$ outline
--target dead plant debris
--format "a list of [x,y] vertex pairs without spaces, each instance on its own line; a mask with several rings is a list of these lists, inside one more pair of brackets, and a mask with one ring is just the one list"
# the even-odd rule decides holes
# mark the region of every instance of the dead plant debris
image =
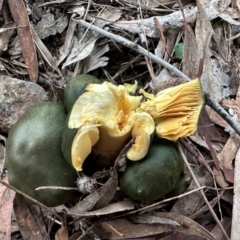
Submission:
[[239,85],[240,63],[239,57],[240,37],[240,4],[238,0],[179,0],[173,1],[161,0],[103,1],[87,0],[80,1],[74,0],[6,0],[0,2],[1,15],[0,42],[0,113],[0,169],[4,168],[5,143],[9,130],[20,116],[31,106],[40,101],[49,101],[62,104],[64,87],[69,80],[80,74],[90,74],[98,78],[116,84],[133,83],[137,81],[139,88],[143,88],[146,92],[155,94],[161,90],[196,78],[200,79],[204,93],[211,98],[212,104],[206,96],[207,105],[203,109],[199,120],[198,129],[194,135],[180,141],[179,148],[185,160],[183,190],[153,202],[141,203],[128,198],[121,190],[118,183],[118,177],[125,168],[127,146],[117,157],[114,166],[89,174],[97,185],[97,190],[88,194],[78,195],[71,202],[51,209],[44,208],[6,187],[7,177],[4,178],[4,185],[0,183],[0,239],[55,239],[60,240],[95,239],[144,239],[148,240],[195,239],[222,240],[227,239],[240,240],[239,220],[240,216],[240,177],[239,153],[240,141],[239,130],[240,114]]

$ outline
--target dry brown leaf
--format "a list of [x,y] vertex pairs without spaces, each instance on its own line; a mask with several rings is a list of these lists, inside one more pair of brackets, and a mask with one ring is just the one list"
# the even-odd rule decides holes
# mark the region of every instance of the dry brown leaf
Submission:
[[239,120],[240,118],[240,106],[234,99],[228,100],[230,99],[223,99],[222,102],[222,106],[232,109],[236,114],[237,115],[235,120]]
[[222,166],[222,170],[226,181],[230,183],[234,183],[234,169],[230,169],[225,167],[226,166]]
[[[186,20],[184,12],[183,11],[184,25],[185,26],[184,33],[184,44],[183,63],[183,71],[190,79],[194,79],[198,77],[199,68],[200,60],[200,55],[198,52],[198,46],[195,35],[191,27]],[[179,3],[181,3],[180,0],[179,1]]]
[[230,125],[216,112],[208,106],[206,106],[205,109],[212,122],[224,128],[225,128]]
[[195,35],[192,29],[188,23],[185,27],[184,36],[184,45],[183,64],[183,71],[190,79],[194,79],[199,76],[198,75],[200,62],[200,56],[198,52],[198,47]]
[[98,12],[97,12],[96,16],[92,15],[90,16],[89,14],[87,17],[88,20],[94,21],[94,24],[100,28],[102,28],[106,25],[110,23],[115,22],[120,18],[122,14],[122,10],[120,8],[116,7],[108,6],[106,5],[104,9],[102,11]]
[[63,227],[61,228],[56,232],[55,236],[55,240],[68,240],[68,231],[67,227]]
[[[228,182],[233,183],[234,181],[234,174],[233,165],[232,163],[236,155],[240,145],[240,138],[237,134],[233,134],[235,135],[230,136],[224,147],[220,153],[218,154],[218,158],[220,162],[225,178]],[[236,100],[232,99],[231,100],[227,99],[222,100],[222,105],[229,108],[229,112],[231,112],[233,117],[236,121],[239,121],[240,117],[240,88],[238,88],[237,97],[236,95]],[[222,178],[218,178],[221,180],[221,184],[226,186],[226,182],[225,184],[222,183]],[[226,127],[228,126],[229,129],[229,125],[228,124]]]
[[185,216],[179,214],[173,213],[159,212],[155,212],[155,216],[167,218],[175,221],[179,223],[182,226],[176,226],[175,225],[174,230],[177,231],[187,234],[185,235],[194,235],[204,237],[207,239],[216,240],[211,234],[209,231],[208,231],[203,227],[202,226],[191,219]]
[[[15,196],[15,192],[8,188],[4,185],[0,183],[0,211],[1,215],[0,220],[0,239],[9,240],[11,239],[11,217],[13,209],[13,200]],[[7,178],[6,177],[2,180],[6,182],[7,182]]]
[[158,223],[162,224],[166,224],[174,226],[180,226],[180,225],[177,221],[164,217],[159,216],[155,216],[151,214],[145,213],[147,214],[136,215],[128,217],[135,223],[141,223],[154,224]]
[[67,26],[68,24],[68,17],[66,16],[62,16],[56,20],[54,15],[49,13],[42,16],[42,18],[34,28],[34,29],[36,33],[40,39],[44,39],[52,35],[54,36],[58,33],[62,33]]
[[[211,233],[217,240],[224,240],[226,239],[219,227],[217,224],[212,230]],[[224,217],[221,222],[224,228],[229,235],[230,235],[231,225],[231,218],[229,217]]]
[[20,41],[22,53],[26,64],[29,77],[32,82],[37,82],[38,76],[38,63],[35,45],[34,44],[31,31],[31,27],[27,13],[23,0],[8,0],[8,4],[14,21],[19,28],[17,29],[18,35]]
[[203,67],[202,71],[201,80],[202,86],[204,91],[210,92],[213,97],[219,102],[222,98],[222,87],[219,81],[215,76],[213,73],[212,65],[210,59],[210,53],[209,49],[210,39],[213,31],[210,20],[203,8],[201,4],[202,0],[198,0],[197,3],[198,10],[197,14],[197,18],[195,30],[198,48],[199,54],[200,54],[199,58],[203,59]]
[[172,227],[171,225],[163,224],[133,224],[129,221],[126,219],[116,219],[118,220],[105,221],[99,224],[93,228],[93,231],[97,234],[100,239],[116,240],[132,238],[137,238],[150,236],[165,232],[170,231]]
[[[186,196],[179,199],[178,200],[174,205],[171,210],[172,213],[175,213],[180,214],[185,216],[189,216],[193,214],[201,208],[204,203],[202,196],[199,191]],[[202,167],[201,169],[198,169],[198,171],[195,175],[198,181],[201,185],[202,186],[208,186],[212,184],[213,179],[211,175],[206,169]],[[190,185],[185,192],[188,192],[194,189],[196,189],[196,185],[194,181],[192,181]]]
[[[38,49],[41,55],[49,65],[51,67],[58,72],[59,75],[63,78],[62,74],[60,70],[57,66],[57,62],[56,61],[50,52],[38,36],[33,28],[32,27],[32,32],[33,38]],[[66,82],[65,81],[62,85],[62,86],[60,85],[61,88]]]
[[216,152],[213,147],[212,144],[211,140],[213,139],[216,143],[216,141],[221,142],[222,138],[221,135],[218,130],[215,126],[211,121],[205,109],[203,109],[199,119],[198,130],[201,137],[205,140],[207,144],[215,165],[218,170],[220,169],[219,165],[219,161],[217,158]]
[[220,162],[221,166],[223,166],[227,168],[232,170],[233,168],[233,166],[232,161],[233,161],[235,157],[237,152],[240,145],[240,138],[239,136],[235,134],[234,136],[230,137],[229,138],[221,152],[218,154],[218,158]]
[[[108,221],[103,222],[94,227],[94,232],[102,239],[124,239],[145,237],[167,232],[175,231],[184,233],[185,236],[194,235],[204,237],[209,240],[215,240],[215,238],[205,229],[194,221],[188,218],[178,214],[168,213],[162,213],[158,212],[154,214],[153,218],[164,218],[174,222],[176,221],[180,224],[176,225],[168,224],[161,224],[157,223],[151,224],[142,223],[138,224],[134,224],[126,219],[120,219]],[[144,218],[142,218],[141,222],[144,222]]]
[[[199,218],[201,218],[201,219],[204,223],[204,219],[203,221],[201,217],[204,213],[205,213],[209,211],[209,207],[207,205],[203,205],[201,208],[190,216],[188,217],[191,218],[193,220]],[[214,198],[210,201],[209,200],[209,204],[210,204],[212,208],[219,202],[219,196]]]
[[30,209],[31,204],[27,202],[25,198],[18,194],[16,194],[16,196],[14,200],[14,210],[20,231],[23,238],[23,239],[34,240],[41,240],[47,237],[47,233],[45,231],[45,235],[40,234],[42,233],[40,225],[39,227],[33,216]]
[[102,208],[94,211],[86,212],[85,212],[78,214],[78,216],[83,217],[100,216],[109,214],[114,213],[115,213],[128,210],[132,210],[135,208],[135,204],[132,200],[128,199],[115,203],[110,204],[105,207]]
[[229,185],[226,181],[224,177],[223,172],[221,170],[217,170],[214,166],[213,170],[215,177],[216,181],[219,185],[220,187],[225,188],[229,186]]

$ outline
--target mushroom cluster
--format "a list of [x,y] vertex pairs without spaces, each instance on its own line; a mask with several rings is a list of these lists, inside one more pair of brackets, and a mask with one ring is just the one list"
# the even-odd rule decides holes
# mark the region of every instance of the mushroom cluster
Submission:
[[114,159],[121,150],[126,142],[130,137],[135,139],[134,143],[127,152],[127,157],[129,160],[136,161],[140,160],[146,156],[151,142],[151,136],[155,130],[159,137],[175,141],[179,138],[191,135],[196,131],[199,115],[203,104],[203,100],[200,82],[197,79],[187,83],[161,91],[155,97],[150,94],[146,94],[143,90],[139,91],[149,98],[142,102],[142,96],[130,96],[127,88],[123,85],[116,86],[108,82],[100,84],[90,84],[86,87],[86,91],[80,96],[74,104],[69,118],[68,127],[71,129],[78,129],[72,145],[72,165],[78,171],[82,171],[82,165],[85,159],[91,152],[96,155],[99,161],[106,161],[110,159]]
[[[38,192],[34,189],[39,186],[75,186],[76,173],[84,170],[84,162],[91,155],[99,166],[106,167],[111,166],[117,156],[128,141],[134,138],[134,142],[125,155],[128,159],[135,162],[144,159],[146,163],[155,133],[158,137],[167,139],[171,142],[190,135],[196,132],[199,115],[204,102],[199,78],[187,83],[161,91],[155,96],[140,89],[140,96],[132,96],[129,91],[132,87],[121,85],[117,86],[109,82],[103,82],[89,75],[80,75],[69,81],[66,87],[64,103],[65,113],[62,107],[56,104],[44,103],[35,106],[22,115],[16,124],[10,131],[6,149],[6,165],[9,175],[9,183],[15,187],[43,203],[52,206],[65,202],[71,198],[71,194],[66,198],[63,190],[46,190]],[[183,167],[179,167],[176,176],[180,175]],[[175,181],[169,188],[171,190],[176,185]],[[161,194],[155,194],[158,198]],[[156,142],[153,147],[156,149]],[[141,201],[141,197],[136,199]]]

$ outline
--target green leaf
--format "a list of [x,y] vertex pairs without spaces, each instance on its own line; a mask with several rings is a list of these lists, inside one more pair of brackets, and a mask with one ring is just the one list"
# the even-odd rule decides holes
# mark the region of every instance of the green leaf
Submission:
[[175,53],[175,57],[178,59],[182,60],[183,59],[183,55],[184,43],[180,43],[176,45],[174,49]]

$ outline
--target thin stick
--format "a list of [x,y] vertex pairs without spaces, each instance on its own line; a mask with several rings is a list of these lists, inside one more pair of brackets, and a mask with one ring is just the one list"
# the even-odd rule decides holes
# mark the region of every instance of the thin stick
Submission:
[[219,114],[222,118],[223,117],[226,122],[235,130],[238,135],[240,135],[240,124],[236,121],[223,109],[221,105],[220,105],[212,98],[210,94],[205,92],[204,97],[205,95],[205,98],[206,104]]
[[181,77],[189,81],[192,80],[175,67],[167,62],[148,51],[139,45],[125,38],[106,31],[91,24],[85,21],[80,19],[76,19],[72,18],[73,21],[78,23],[85,27],[97,32],[131,49],[145,56],[150,58],[153,61],[161,65],[170,71],[174,72],[177,76]]
[[163,29],[161,25],[155,16],[154,19],[153,19],[159,31],[161,38],[162,41],[167,54],[170,59],[172,59],[172,57],[167,44],[166,39],[163,33],[164,30]]
[[[152,210],[153,209],[158,208],[158,206],[164,203],[179,199],[189,195],[198,191],[202,189],[206,189],[217,190],[223,190],[222,188],[218,188],[218,189],[211,187],[206,186],[202,186],[202,187],[194,189],[188,192],[181,194],[180,195],[169,198],[163,200],[152,204],[136,210],[131,211],[127,213],[122,214],[115,217],[111,218],[111,220],[114,219],[123,217],[137,213],[141,213]],[[228,188],[224,188],[224,190],[229,189],[233,189],[233,187],[226,187]]]
[[[213,217],[223,234],[226,238],[227,240],[231,240],[230,239],[228,235],[222,225],[218,218],[213,210],[213,209],[211,205],[205,195],[203,191],[203,189],[200,189],[200,192]],[[177,143],[179,151],[188,169],[191,174],[194,181],[198,188],[199,188],[201,187],[193,171],[186,158],[185,154],[184,154],[181,146],[179,142]]]
[[60,190],[73,191],[78,191],[80,190],[76,187],[67,187],[53,186],[42,186],[35,189],[35,191],[36,191],[48,189]]

